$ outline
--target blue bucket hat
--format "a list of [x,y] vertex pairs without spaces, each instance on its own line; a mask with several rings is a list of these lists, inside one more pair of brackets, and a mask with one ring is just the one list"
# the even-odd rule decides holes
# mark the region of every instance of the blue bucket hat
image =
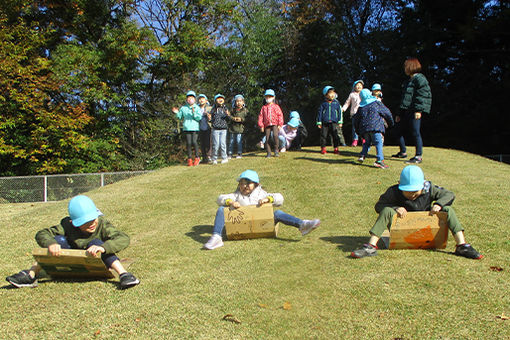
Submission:
[[330,90],[335,90],[334,87],[330,86],[325,86],[323,89],[323,93],[324,97]]
[[186,97],[192,96],[196,98],[196,93],[193,91],[188,91],[186,95]]
[[364,84],[363,80],[357,80],[353,83],[352,88],[354,89],[357,83],[361,83],[363,86]]
[[70,218],[74,227],[79,227],[84,224],[91,221],[95,220],[100,215],[95,205],[92,200],[88,197],[83,195],[78,195],[71,199],[68,205],[68,210]]
[[272,96],[274,97],[275,95],[275,91],[271,89],[267,89],[264,94],[264,96]]
[[422,172],[421,168],[415,165],[411,165],[404,167],[400,175],[399,190],[404,191],[418,191],[423,189],[425,180],[423,170]]
[[371,91],[382,90],[382,88],[380,84],[376,83],[374,84],[373,85],[371,89]]
[[239,94],[237,95],[233,98],[234,102],[238,99],[242,99],[243,100],[245,99],[243,95]]
[[250,181],[258,184],[259,182],[259,177],[256,171],[252,170],[245,170],[239,177],[237,180],[238,182],[242,179],[246,179]]
[[299,125],[299,119],[295,118],[293,118],[286,124],[294,128],[297,128]]
[[208,99],[206,95],[204,94],[199,94],[197,98],[197,99],[204,98],[208,101]]
[[216,94],[214,98],[215,103],[218,98],[221,98],[225,99],[225,96],[221,94]]
[[361,107],[363,107],[376,101],[377,100],[373,95],[372,97],[371,91],[367,89],[363,89],[360,93],[360,97],[361,101],[359,105]]
[[296,111],[291,111],[290,114],[290,119],[295,118],[300,119],[300,114]]

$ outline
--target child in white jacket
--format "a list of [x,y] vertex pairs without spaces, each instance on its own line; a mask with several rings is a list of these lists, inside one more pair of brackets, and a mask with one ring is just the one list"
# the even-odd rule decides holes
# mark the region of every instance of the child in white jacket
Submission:
[[[259,205],[267,203],[271,203],[275,206],[281,206],[283,203],[283,196],[279,193],[268,193],[261,188],[258,173],[252,170],[247,170],[242,173],[238,179],[239,184],[235,193],[220,195],[217,200],[219,207],[215,217],[213,233],[208,242],[204,244],[204,248],[211,250],[223,246],[222,233],[225,225],[224,208],[229,207],[237,209],[242,206],[253,205]],[[274,217],[275,224],[279,222],[298,228],[303,236],[315,229],[320,225],[320,220],[316,219],[312,220],[302,220],[291,215],[287,214],[280,210],[274,210]]]

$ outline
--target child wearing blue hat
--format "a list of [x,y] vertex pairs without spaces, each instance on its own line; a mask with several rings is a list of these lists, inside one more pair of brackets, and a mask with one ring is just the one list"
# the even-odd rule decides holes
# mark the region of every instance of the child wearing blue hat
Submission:
[[[176,114],[177,119],[183,120],[183,130],[186,137],[187,157],[188,155],[187,164],[189,166],[195,166],[199,164],[200,160],[198,153],[198,133],[200,125],[199,124],[202,118],[202,111],[196,103],[196,93],[193,91],[188,91],[186,95],[186,104],[179,109],[175,108],[171,110]],[[193,147],[195,156],[194,161],[192,158],[192,149]]]
[[279,138],[280,152],[285,152],[291,145],[293,141],[298,135],[299,119],[295,118],[291,118],[287,124],[283,125],[279,132]]
[[[222,233],[224,229],[225,220],[224,215],[224,207],[230,207],[237,210],[240,206],[254,205],[258,205],[267,203],[271,203],[275,206],[279,206],[283,204],[283,196],[279,193],[268,193],[261,188],[258,174],[253,170],[246,170],[241,174],[237,180],[239,183],[235,192],[230,194],[224,194],[219,196],[217,200],[219,207],[215,217],[213,233],[210,239],[204,245],[204,249],[212,250],[223,246]],[[302,236],[306,235],[315,229],[320,225],[320,220],[316,219],[312,220],[302,220],[286,213],[280,210],[274,210],[274,217],[275,224],[279,222],[296,227],[300,230]]]
[[372,94],[377,100],[382,101],[383,96],[382,92],[382,88],[380,84],[378,83],[374,83],[371,89]]
[[[352,90],[347,99],[342,107],[342,112],[346,112],[350,105],[350,117],[352,118],[357,111],[361,100],[359,95],[365,83],[361,80],[357,80],[353,83]],[[358,146],[358,137],[353,124],[352,129],[352,142],[351,146]]]
[[199,135],[200,141],[200,145],[202,156],[204,163],[208,163],[211,152],[211,133],[210,112],[213,106],[209,105],[207,96],[204,94],[198,94],[198,104],[202,112],[202,117],[199,124],[200,126]]
[[389,167],[384,163],[383,146],[383,135],[385,132],[385,120],[391,125],[393,125],[393,119],[390,110],[383,104],[370,94],[372,93],[367,89],[363,89],[360,93],[360,97],[361,101],[357,112],[352,119],[356,132],[365,139],[365,143],[363,143],[362,150],[358,159],[358,163],[363,163],[372,143],[376,146],[377,154],[377,159],[373,166],[384,169]]
[[339,131],[341,132],[343,121],[342,109],[337,99],[337,95],[334,88],[331,86],[325,86],[323,89],[324,100],[319,107],[316,123],[318,128],[321,130],[320,136],[321,154],[327,154],[326,145],[328,136],[331,136],[333,140],[334,151],[335,155],[339,153],[338,147],[340,143]]
[[229,124],[229,134],[228,157],[230,158],[233,156],[234,142],[237,144],[237,154],[236,158],[242,158],[243,145],[243,140],[244,126],[248,111],[245,104],[245,99],[243,95],[239,94],[234,97],[230,123]]
[[217,94],[214,98],[214,102],[215,102],[211,111],[212,139],[212,157],[211,155],[212,164],[217,164],[218,152],[220,152],[222,158],[221,163],[228,163],[227,152],[227,147],[226,143],[227,135],[228,122],[230,119],[230,112],[225,104],[225,96],[221,94]]
[[[128,247],[130,240],[128,235],[118,230],[106,220],[89,197],[79,194],[71,199],[68,206],[69,216],[62,219],[59,225],[44,229],[37,232],[35,237],[38,244],[44,248],[48,248],[49,253],[54,256],[59,256],[62,249],[86,249],[88,253],[92,255],[101,254],[101,258],[107,267],[116,271],[119,275],[121,289],[125,289],[139,284],[139,280],[132,274],[126,271],[119,258],[114,254]],[[41,268],[36,262],[29,270],[24,270],[5,279],[16,288],[37,286],[37,278]]]
[[450,191],[438,186],[434,185],[429,181],[425,181],[424,174],[420,167],[413,165],[408,165],[401,171],[399,184],[389,187],[384,194],[380,196],[379,201],[375,204],[375,209],[379,216],[374,225],[370,231],[371,236],[368,243],[363,245],[363,247],[352,252],[351,257],[358,258],[377,255],[377,243],[386,228],[390,229],[393,216],[396,214],[401,218],[405,217],[408,211],[429,211],[431,215],[441,211],[445,211],[448,215],[447,219],[449,227],[456,241],[456,249],[454,253],[456,255],[472,259],[480,259],[484,256],[480,254],[469,244],[465,242],[464,230],[456,216],[455,211],[451,206],[456,196]]
[[258,125],[260,129],[265,135],[266,139],[265,143],[265,147],[267,154],[267,158],[271,157],[270,137],[273,136],[273,139],[275,147],[274,156],[279,157],[279,146],[278,131],[284,125],[283,113],[279,105],[275,101],[275,91],[271,89],[267,89],[264,94],[265,103],[262,107],[258,117]]

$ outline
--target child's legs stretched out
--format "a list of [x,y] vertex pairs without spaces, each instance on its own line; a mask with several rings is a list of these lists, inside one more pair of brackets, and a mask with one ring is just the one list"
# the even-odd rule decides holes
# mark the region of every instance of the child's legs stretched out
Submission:
[[225,223],[224,211],[224,207],[220,206],[217,211],[215,217],[213,230],[213,234],[222,235],[224,229]]
[[303,221],[300,219],[294,216],[288,214],[280,210],[275,210],[274,213],[274,220],[275,224],[279,222],[281,222],[286,225],[290,225],[298,228],[302,225]]
[[389,207],[385,207],[380,213],[375,223],[370,231],[371,239],[370,237],[369,243],[375,246],[385,230],[390,230],[393,217],[396,213],[396,211]]

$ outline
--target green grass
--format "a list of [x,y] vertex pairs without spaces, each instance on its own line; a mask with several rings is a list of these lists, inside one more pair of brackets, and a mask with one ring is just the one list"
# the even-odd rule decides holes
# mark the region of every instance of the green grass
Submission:
[[[251,155],[224,165],[192,167],[175,166],[117,183],[88,193],[111,222],[131,235],[131,246],[119,254],[136,260],[129,269],[141,280],[140,286],[120,292],[112,282],[44,282],[34,289],[9,289],[6,282],[0,293],[0,338],[49,339],[76,337],[106,339],[144,338],[265,339],[271,338],[374,339],[484,339],[509,338],[510,320],[500,320],[497,316],[510,315],[509,279],[510,275],[508,219],[510,215],[510,166],[474,155],[452,150],[426,148],[423,168],[426,178],[455,192],[457,197],[453,206],[465,228],[467,241],[486,256],[482,261],[475,261],[453,256],[454,242],[450,235],[447,251],[398,250],[380,251],[378,257],[356,260],[347,256],[368,239],[368,231],[377,216],[373,208],[380,194],[397,180],[404,163],[388,158],[389,170],[370,168],[374,158],[368,158],[362,166],[353,164],[360,148],[342,148],[342,155],[320,155],[317,148],[306,148],[302,153],[285,153],[280,159],[264,159],[263,154]],[[278,239],[227,241],[224,247],[213,251],[200,250],[211,233],[218,195],[235,190],[237,176],[248,167],[258,171],[265,189],[270,192],[280,192],[286,197],[282,210],[302,218],[322,218],[321,227],[303,239],[295,228],[282,226]],[[32,260],[29,252],[37,246],[33,238],[37,230],[58,223],[66,213],[67,202],[1,205],[0,274],[6,276],[28,267]],[[232,314],[241,324],[221,320],[225,314]],[[386,147],[386,155],[396,152],[396,148]],[[490,270],[491,266],[503,267],[500,272]]]

